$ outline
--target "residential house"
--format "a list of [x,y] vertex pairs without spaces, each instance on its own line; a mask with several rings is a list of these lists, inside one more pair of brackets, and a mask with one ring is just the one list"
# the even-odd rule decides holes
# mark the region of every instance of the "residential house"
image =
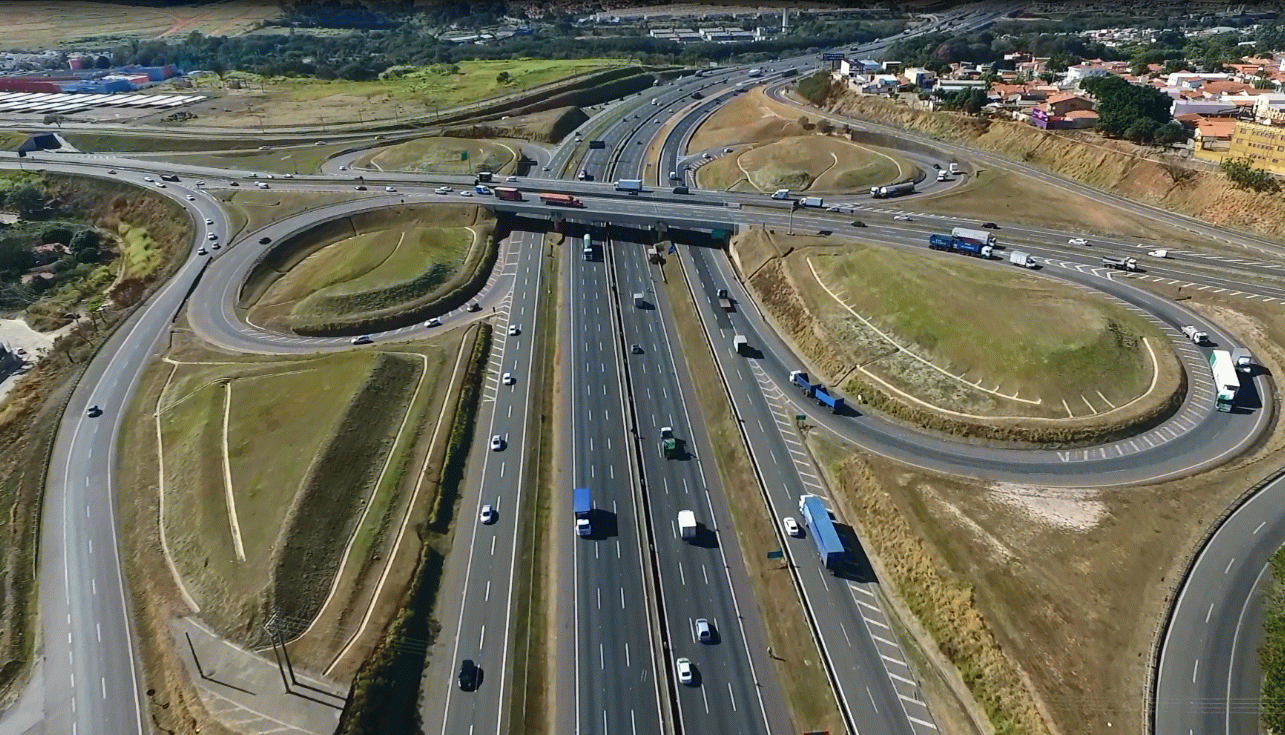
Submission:
[[1077,87],[1085,79],[1092,77],[1100,77],[1112,75],[1112,70],[1104,66],[1085,63],[1069,67],[1063,80],[1064,87]]
[[1176,118],[1187,115],[1197,115],[1207,117],[1224,117],[1234,115],[1238,109],[1237,105],[1230,101],[1219,99],[1196,99],[1180,98],[1174,100],[1170,113]]
[[912,67],[904,71],[902,75],[908,83],[913,85],[918,88],[923,89],[931,88],[936,80],[936,74],[926,69],[918,67]]
[[1039,106],[1052,116],[1063,117],[1073,111],[1079,111],[1092,110],[1094,105],[1091,99],[1072,93],[1058,93],[1049,97]]
[[1098,113],[1092,110],[1071,110],[1062,116],[1065,122],[1064,127],[1074,129],[1087,128],[1091,128],[1095,126],[1099,119]]
[[1285,120],[1285,94],[1279,93],[1260,94],[1255,98],[1253,106],[1253,114],[1255,121],[1261,124],[1276,124],[1280,121]]

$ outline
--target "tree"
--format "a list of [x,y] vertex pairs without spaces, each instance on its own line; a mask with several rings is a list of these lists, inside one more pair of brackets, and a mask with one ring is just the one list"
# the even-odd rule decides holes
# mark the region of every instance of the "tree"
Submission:
[[60,127],[65,117],[64,115],[56,113],[48,113],[43,116],[42,121],[44,125],[56,124]]
[[10,190],[7,196],[7,203],[25,217],[29,217],[33,215],[44,211],[46,200],[43,190],[33,184],[24,184]]
[[1172,101],[1169,96],[1152,87],[1134,85],[1117,76],[1111,75],[1100,77],[1092,77],[1083,81],[1080,86],[1096,99],[1099,118],[1097,130],[1108,137],[1125,138],[1141,143],[1150,143],[1153,135],[1159,127],[1172,119],[1170,109]]
[[1171,120],[1157,127],[1153,135],[1153,143],[1158,146],[1167,146],[1182,142],[1187,139],[1186,129],[1177,120]]
[[511,77],[508,71],[502,71],[497,74],[496,78],[496,82],[502,85],[507,84],[511,81]]
[[102,243],[102,236],[96,230],[90,229],[85,229],[77,233],[70,240],[69,244],[73,252],[78,253],[83,250],[92,250],[97,251]]
[[95,69],[110,69],[112,65],[110,57],[105,55],[99,55],[95,61]]
[[1280,189],[1280,184],[1270,173],[1263,169],[1255,167],[1253,159],[1246,157],[1241,158],[1225,158],[1220,164],[1220,170],[1239,188],[1260,192],[1274,193]]
[[1139,117],[1133,121],[1125,131],[1123,137],[1137,144],[1143,144],[1152,142],[1159,124],[1153,119],[1145,117]]
[[65,246],[70,245],[73,241],[73,234],[69,228],[58,226],[51,226],[42,230],[39,236],[41,244],[46,244],[57,243]]

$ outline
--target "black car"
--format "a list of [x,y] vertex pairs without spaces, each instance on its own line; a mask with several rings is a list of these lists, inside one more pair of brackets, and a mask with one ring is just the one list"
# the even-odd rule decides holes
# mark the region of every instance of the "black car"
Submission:
[[102,409],[97,405],[93,405],[88,408],[87,413],[88,417],[94,418],[102,415]]
[[630,351],[634,354],[642,354],[643,350],[641,346],[637,344],[633,344]]
[[262,244],[268,244],[271,242],[271,238],[267,236],[264,236],[260,238],[259,243]]
[[467,306],[467,311],[471,312],[475,312],[480,311],[481,307],[477,302],[472,302]]
[[462,691],[472,691],[477,689],[480,681],[480,670],[473,661],[469,659],[464,659],[461,664],[461,668],[459,674],[459,685]]
[[850,224],[854,227],[866,227],[866,225],[863,221],[855,220]]
[[991,222],[987,222],[982,225],[983,228],[988,229],[997,230],[1001,228],[995,223]]

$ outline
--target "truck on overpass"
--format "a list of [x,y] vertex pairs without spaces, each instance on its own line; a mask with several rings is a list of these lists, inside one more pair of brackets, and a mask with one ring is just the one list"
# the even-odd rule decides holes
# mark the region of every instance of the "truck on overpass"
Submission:
[[567,194],[551,193],[543,193],[538,196],[547,205],[583,208],[585,206],[583,202],[576,197]]
[[828,510],[817,495],[807,494],[801,496],[799,502],[799,510],[817,549],[824,566],[833,572],[837,570],[844,560],[845,552]]

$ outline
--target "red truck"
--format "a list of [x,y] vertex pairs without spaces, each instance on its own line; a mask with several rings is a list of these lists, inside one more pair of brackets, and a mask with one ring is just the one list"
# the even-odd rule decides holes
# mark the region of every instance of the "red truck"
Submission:
[[582,201],[573,196],[563,194],[549,193],[544,193],[539,195],[541,200],[548,205],[554,206],[577,207],[581,208],[585,206]]
[[522,195],[520,190],[510,187],[493,187],[494,195],[497,199],[509,201],[523,201]]

